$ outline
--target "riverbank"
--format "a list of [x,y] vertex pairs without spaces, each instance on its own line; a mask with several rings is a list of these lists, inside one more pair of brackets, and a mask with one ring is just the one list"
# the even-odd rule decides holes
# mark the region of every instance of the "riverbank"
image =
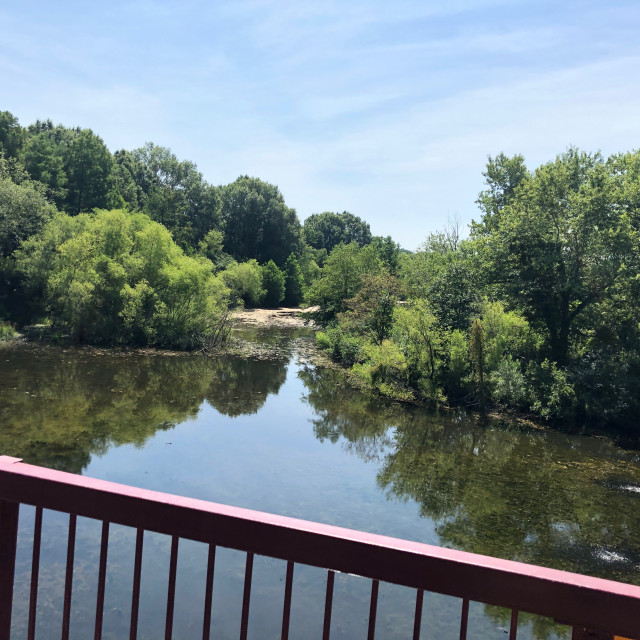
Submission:
[[303,314],[317,310],[317,307],[309,307],[304,309],[285,307],[281,307],[276,309],[245,309],[241,311],[236,311],[231,314],[232,326],[237,327],[245,325],[250,325],[276,327],[289,327],[296,328],[313,327],[313,322],[304,316]]

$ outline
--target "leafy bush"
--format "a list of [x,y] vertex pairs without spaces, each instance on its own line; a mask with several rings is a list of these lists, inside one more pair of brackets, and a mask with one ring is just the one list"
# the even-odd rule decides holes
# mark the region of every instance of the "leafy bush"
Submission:
[[325,333],[319,330],[316,334],[316,343],[319,348],[324,350],[328,350],[332,348],[332,342],[329,336]]
[[166,228],[152,221],[144,214],[114,210],[74,216],[59,214],[39,233],[26,242],[17,253],[17,265],[33,291],[42,296],[55,324],[66,330],[75,341],[106,345],[121,344],[153,345],[168,348],[189,349],[198,347],[216,331],[226,312],[228,291],[221,279],[214,275],[212,262],[204,258],[190,258],[175,244]]
[[11,340],[19,335],[15,328],[9,323],[0,321],[0,342]]
[[271,259],[267,264],[262,267],[262,281],[265,292],[263,300],[265,306],[270,307],[277,307],[283,301],[285,294],[285,275]]
[[262,271],[257,261],[253,259],[243,263],[238,263],[234,262],[219,274],[230,291],[230,305],[235,306],[243,304],[249,307],[255,307],[260,304],[265,294],[265,290],[263,287]]

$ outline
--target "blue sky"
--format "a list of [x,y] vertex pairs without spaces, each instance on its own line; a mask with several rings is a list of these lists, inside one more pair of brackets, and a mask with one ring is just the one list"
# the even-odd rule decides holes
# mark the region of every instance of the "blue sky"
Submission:
[[375,234],[392,236],[406,248],[415,249],[429,233],[443,227],[448,217],[457,216],[464,223],[479,215],[474,202],[483,185],[482,171],[488,155],[522,153],[531,169],[572,145],[607,154],[640,147],[640,2],[634,1],[582,2],[472,0],[272,2],[261,0],[157,2],[152,0],[102,3],[25,1],[0,4],[0,110],[9,110],[25,125],[39,118],[95,130],[112,150],[139,147],[147,141],[170,147],[179,158],[193,160],[211,184],[225,184],[246,173],[276,184],[302,219],[314,212],[347,210],[367,220]]

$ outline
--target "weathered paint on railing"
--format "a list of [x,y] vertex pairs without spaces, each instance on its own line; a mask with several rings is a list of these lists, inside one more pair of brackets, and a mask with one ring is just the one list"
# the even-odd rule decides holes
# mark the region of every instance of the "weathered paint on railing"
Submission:
[[[417,588],[414,638],[420,633],[423,590],[462,598],[461,638],[466,637],[469,600],[512,609],[510,638],[516,638],[518,611],[550,617],[574,627],[574,638],[613,638],[614,633],[633,638],[640,638],[640,587],[576,574],[458,551],[393,538],[131,487],[29,465],[16,459],[0,455],[0,640],[9,637],[18,509],[20,503],[37,506],[36,525],[42,508],[70,513],[63,633],[68,629],[67,604],[71,599],[75,522],[78,515],[103,521],[99,576],[103,582],[107,555],[109,523],[135,527],[137,534],[132,594],[131,639],[136,637],[143,539],[145,530],[172,536],[165,638],[171,638],[178,543],[180,537],[209,544],[203,636],[208,639],[216,545],[247,552],[240,637],[246,637],[251,593],[251,580],[254,554],[288,560],[282,636],[287,639],[294,563],[305,564],[328,569],[323,637],[329,638],[335,571],[354,574],[373,579],[368,638],[374,638],[378,582],[382,581]],[[101,609],[105,593],[99,586],[95,638],[101,636]],[[32,584],[32,605],[29,628],[35,627],[35,597]],[[36,548],[34,535],[34,561],[39,553],[39,529]],[[586,628],[601,635],[584,636]],[[31,567],[37,583],[37,561]]]

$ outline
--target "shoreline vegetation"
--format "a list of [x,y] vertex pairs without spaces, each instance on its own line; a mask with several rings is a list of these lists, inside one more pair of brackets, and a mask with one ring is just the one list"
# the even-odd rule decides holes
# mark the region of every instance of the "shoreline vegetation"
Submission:
[[571,147],[532,171],[521,156],[490,155],[484,172],[485,188],[475,201],[481,215],[466,228],[452,220],[411,253],[390,238],[372,235],[368,222],[346,211],[314,213],[301,222],[276,185],[246,175],[219,187],[207,182],[192,162],[178,159],[169,149],[150,143],[138,149],[111,152],[93,131],[40,121],[24,127],[6,110],[0,113],[0,340],[39,329],[43,338],[96,347],[216,353],[227,346],[232,309],[244,307],[235,323],[250,327],[262,316],[274,324],[295,322],[270,310],[310,305],[318,346],[361,384],[393,400],[524,415],[561,429],[593,429],[639,437],[640,429],[640,150],[604,156]]

